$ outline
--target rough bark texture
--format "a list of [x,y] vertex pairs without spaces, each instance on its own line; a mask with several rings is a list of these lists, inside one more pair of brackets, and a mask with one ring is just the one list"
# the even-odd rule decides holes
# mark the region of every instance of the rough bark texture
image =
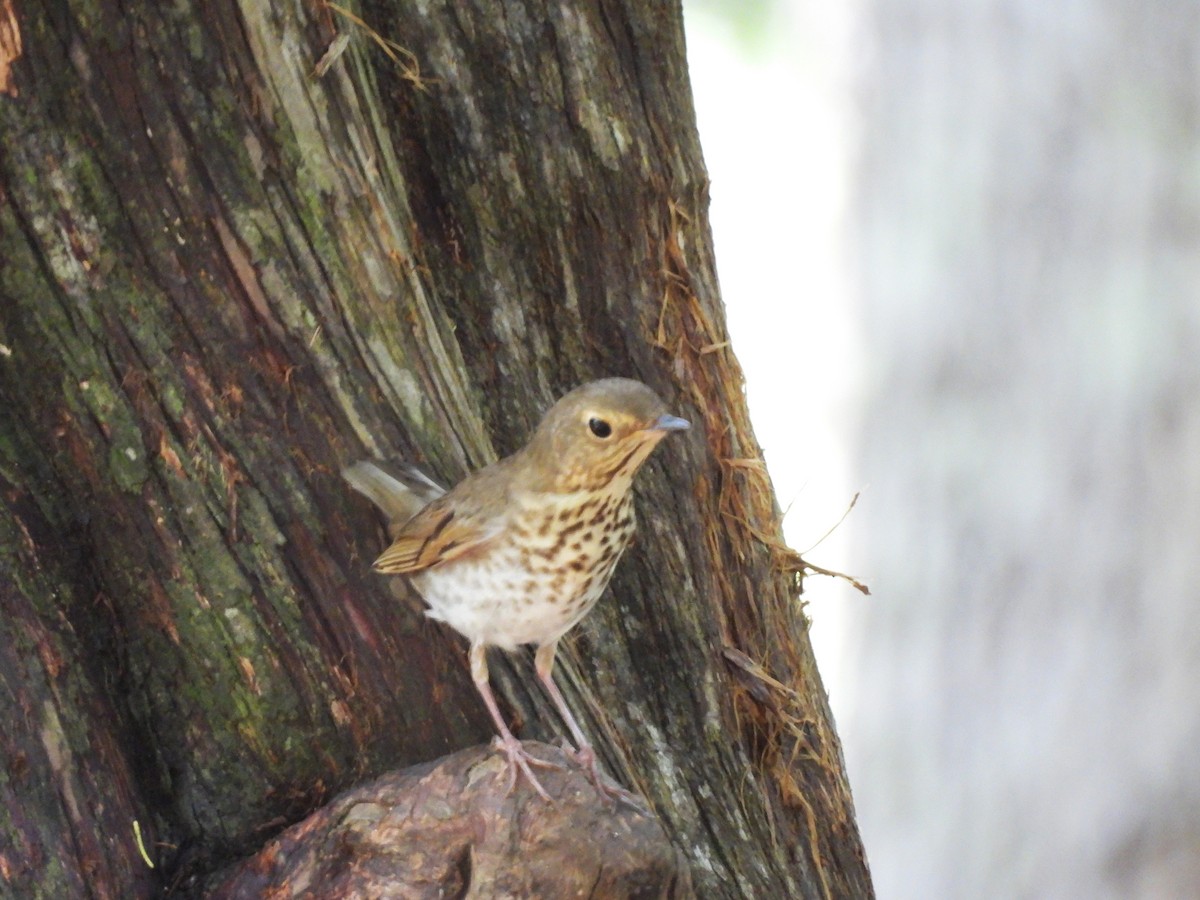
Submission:
[[[156,880],[139,858],[132,827],[139,814],[135,748],[115,722],[113,700],[105,689],[107,677],[93,662],[81,637],[94,596],[87,575],[82,573],[37,507],[0,474],[0,724],[0,896],[26,897],[143,896],[151,892]],[[0,448],[0,473],[10,470],[9,446]]]
[[208,895],[212,900],[307,897],[319,886],[321,897],[479,897],[623,897],[664,898],[692,896],[686,862],[672,846],[663,826],[649,813],[621,803],[611,809],[598,802],[596,790],[581,770],[569,767],[569,758],[560,750],[536,743],[529,749],[564,768],[542,773],[555,802],[550,805],[529,791],[509,792],[506,759],[481,747],[462,751],[440,761],[384,776],[350,792],[269,842],[261,852],[215,883]]
[[[706,180],[691,113],[679,8],[655,3],[366,4],[355,14],[406,49],[387,54],[356,21],[318,3],[205,2],[126,6],[84,1],[17,5],[22,48],[0,107],[0,468],[13,566],[0,587],[23,637],[3,659],[17,738],[3,746],[14,804],[0,823],[0,884],[31,896],[59,896],[81,882],[95,896],[144,896],[155,882],[185,886],[366,777],[488,739],[491,729],[468,676],[461,639],[422,620],[419,602],[368,572],[383,539],[377,518],[337,478],[341,465],[369,454],[421,461],[445,482],[520,445],[552,399],[580,381],[608,373],[642,377],[699,427],[649,464],[638,489],[642,539],[621,565],[608,596],[560,657],[559,681],[617,781],[645,793],[703,896],[863,896],[870,890],[837,741],[807,641],[790,555],[778,544],[777,511],[746,416],[738,367],[727,345],[706,222]],[[551,737],[557,726],[525,659],[495,660],[493,679],[525,736]],[[158,865],[151,877],[136,864],[133,819]],[[318,76],[313,70],[341,33],[350,43]]]

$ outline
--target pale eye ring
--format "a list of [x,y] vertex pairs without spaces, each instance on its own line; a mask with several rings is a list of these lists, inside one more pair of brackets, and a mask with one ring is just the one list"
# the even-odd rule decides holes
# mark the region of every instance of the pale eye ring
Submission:
[[608,438],[612,433],[612,426],[606,421],[597,417],[589,418],[588,427],[592,434],[599,438],[604,439]]

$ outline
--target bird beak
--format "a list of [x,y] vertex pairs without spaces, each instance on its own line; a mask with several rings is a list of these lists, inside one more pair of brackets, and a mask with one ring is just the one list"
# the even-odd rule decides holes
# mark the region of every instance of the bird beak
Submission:
[[662,415],[649,426],[646,430],[667,432],[676,431],[684,431],[690,429],[690,424],[687,420],[671,415]]

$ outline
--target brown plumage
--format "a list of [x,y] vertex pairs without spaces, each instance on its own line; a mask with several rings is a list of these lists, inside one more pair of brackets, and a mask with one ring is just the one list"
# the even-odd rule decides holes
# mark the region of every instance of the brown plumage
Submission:
[[518,767],[543,797],[546,793],[528,766],[542,763],[528,754],[507,728],[489,687],[485,650],[491,644],[508,649],[527,643],[536,644],[536,669],[579,748],[577,756],[603,794],[619,794],[601,783],[593,752],[551,677],[557,640],[590,610],[606,587],[620,555],[633,536],[634,520],[630,487],[635,473],[666,433],[687,428],[688,423],[667,413],[665,404],[646,385],[627,379],[606,379],[581,386],[554,404],[525,448],[470,475],[448,492],[412,470],[400,481],[367,462],[345,470],[346,480],[388,514],[392,543],[374,564],[378,572],[407,576],[429,605],[428,616],[447,622],[471,641],[470,658],[473,676],[500,734],[499,743],[510,761],[512,782]]

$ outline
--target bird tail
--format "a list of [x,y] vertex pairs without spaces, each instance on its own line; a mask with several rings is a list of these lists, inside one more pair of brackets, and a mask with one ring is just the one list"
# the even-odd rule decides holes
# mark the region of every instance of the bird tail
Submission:
[[351,487],[366,497],[384,513],[389,523],[389,530],[401,527],[430,502],[445,493],[445,489],[412,466],[403,466],[402,479],[395,477],[370,461],[361,461],[344,469],[341,474]]

